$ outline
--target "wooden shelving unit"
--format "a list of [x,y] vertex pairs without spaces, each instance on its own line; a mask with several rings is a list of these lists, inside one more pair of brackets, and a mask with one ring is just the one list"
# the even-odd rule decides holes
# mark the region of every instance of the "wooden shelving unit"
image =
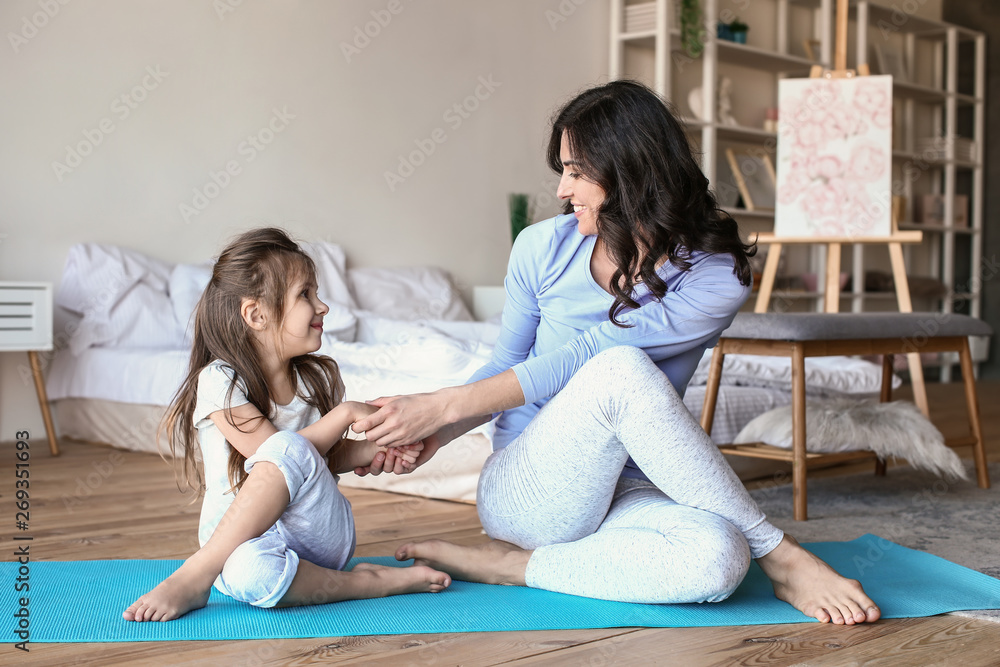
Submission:
[[[904,250],[909,274],[935,277],[945,284],[949,293],[943,299],[917,301],[917,310],[948,312],[958,310],[980,318],[983,206],[983,148],[985,113],[985,35],[973,30],[912,15],[901,20],[898,12],[866,0],[851,0],[850,17],[853,68],[863,63],[879,74],[875,46],[895,54],[909,68],[908,77],[894,79],[894,193],[907,199],[907,214],[899,229],[924,231],[924,242]],[[763,109],[777,106],[777,83],[780,78],[806,76],[814,63],[829,69],[832,60],[834,0],[758,0],[750,5],[723,0],[701,0],[705,28],[702,54],[693,59],[684,52],[675,0],[611,0],[610,78],[636,78],[644,81],[675,106],[700,153],[702,170],[714,185],[724,165],[726,147],[750,147],[773,154],[778,136],[763,129]],[[844,271],[852,273],[852,290],[843,295],[842,306],[853,311],[892,309],[893,305],[887,294],[864,292],[865,269],[884,268],[888,259],[858,244],[846,256]],[[944,195],[944,221],[936,225],[913,220],[915,197],[925,194]],[[734,80],[733,110],[741,125],[720,124],[717,110],[718,82],[722,75]],[[773,229],[772,212],[731,207],[727,209],[748,233]],[[719,19],[732,20],[736,15],[751,26],[747,45],[716,38],[715,25]],[[641,31],[625,32],[625,8],[637,5],[655,7],[655,25]],[[806,251],[789,259],[789,273],[811,272],[824,277],[823,252]],[[787,293],[804,307],[821,309],[822,283],[815,292]],[[969,197],[968,227],[957,227],[956,195]],[[920,138],[941,137],[942,154],[919,151]],[[693,88],[701,87],[701,118],[696,117],[687,100]],[[956,155],[956,138],[972,140],[973,157]],[[944,359],[941,380],[949,380],[952,360]],[[805,57],[802,42],[809,39],[816,61]],[[980,353],[987,346],[973,346]]]

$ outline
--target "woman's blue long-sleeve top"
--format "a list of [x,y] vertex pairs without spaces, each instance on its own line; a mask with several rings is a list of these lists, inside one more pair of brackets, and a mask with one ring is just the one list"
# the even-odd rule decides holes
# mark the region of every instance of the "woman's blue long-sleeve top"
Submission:
[[[663,299],[657,300],[643,284],[637,285],[632,296],[641,307],[623,311],[618,320],[633,326],[624,329],[611,323],[607,312],[615,299],[594,280],[590,264],[597,236],[580,235],[574,214],[566,214],[532,225],[520,233],[511,252],[505,284],[507,298],[502,317],[502,327],[491,361],[468,380],[474,382],[513,368],[525,396],[525,405],[504,412],[497,421],[494,449],[503,448],[516,437],[550,398],[560,391],[585,362],[603,350],[620,345],[631,345],[645,351],[682,395],[706,348],[714,346],[750,293],[750,287],[742,285],[735,274],[732,255],[692,252],[689,271],[682,271],[667,260],[657,271],[668,287]],[[630,459],[623,474],[632,477],[644,477]]]

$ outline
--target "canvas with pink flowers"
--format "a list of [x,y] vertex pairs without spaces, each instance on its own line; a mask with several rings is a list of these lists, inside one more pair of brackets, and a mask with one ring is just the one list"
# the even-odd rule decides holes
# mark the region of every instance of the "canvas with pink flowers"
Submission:
[[891,232],[892,115],[892,76],[867,76],[836,79],[814,78],[781,80],[779,86],[779,127],[775,236],[793,237],[812,236],[851,238],[889,236]]

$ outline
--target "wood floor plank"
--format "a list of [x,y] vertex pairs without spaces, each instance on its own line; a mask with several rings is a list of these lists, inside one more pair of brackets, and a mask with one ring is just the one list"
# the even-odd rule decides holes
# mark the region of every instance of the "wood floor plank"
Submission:
[[[995,667],[1000,664],[1000,624],[986,622],[955,616],[942,616],[925,619],[910,619],[914,622],[894,633],[876,638],[860,645],[852,651],[851,658],[861,664],[873,667],[891,667],[921,664],[958,665],[965,667]],[[833,667],[842,664],[834,660],[834,656],[822,656],[810,662],[817,667]]]
[[[727,667],[737,665],[807,665],[884,664],[869,661],[887,655],[900,657],[898,661],[883,663],[887,665],[923,665],[927,656],[933,655],[935,660],[961,653],[964,667],[1000,664],[1000,625],[951,616],[914,619],[895,619],[857,626],[803,624],[714,628],[679,628],[643,629],[624,637],[615,637],[569,647],[559,651],[513,661],[517,665],[543,664],[550,665],[607,664],[655,664],[663,657],[663,646],[670,646],[670,663],[689,667]],[[955,646],[946,645],[951,638],[957,641]],[[965,656],[974,661],[965,663]]]

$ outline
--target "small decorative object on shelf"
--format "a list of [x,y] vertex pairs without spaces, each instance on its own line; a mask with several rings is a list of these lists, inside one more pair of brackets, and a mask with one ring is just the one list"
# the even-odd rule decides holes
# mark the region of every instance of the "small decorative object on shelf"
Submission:
[[871,45],[875,58],[875,63],[879,73],[893,76],[897,82],[906,82],[910,79],[906,61],[903,53],[893,46],[888,43],[884,45],[876,42]]
[[[948,222],[945,218],[945,207],[946,197],[942,194],[926,194],[915,197],[914,223],[936,226],[945,226]],[[968,217],[969,201],[967,196],[955,194],[953,198],[953,218],[951,222],[953,227],[965,229],[969,226]]]
[[891,216],[894,224],[898,225],[900,223],[906,221],[907,199],[904,195],[892,195],[891,202]]
[[746,209],[752,211],[766,210],[771,211],[775,209],[775,184],[776,176],[773,164],[768,154],[762,151],[735,151],[728,147],[725,151],[728,162]]
[[968,217],[969,207],[969,198],[965,195],[955,195],[953,207],[953,226],[956,228],[961,228],[965,229],[969,228],[969,221]]
[[732,41],[742,44],[746,44],[749,27],[746,23],[743,23],[738,17],[729,24],[729,30],[732,35]]
[[649,2],[645,3],[625,6],[624,29],[626,33],[635,33],[655,30],[656,24],[656,2]]
[[778,109],[772,107],[766,109],[765,115],[765,119],[763,127],[764,131],[768,132],[777,133],[778,129]]
[[749,26],[736,17],[732,22],[726,23],[719,21],[717,25],[717,38],[742,44],[746,44],[748,30]]
[[941,194],[926,194],[915,197],[914,222],[936,226],[943,226],[945,221],[944,218],[945,196]]
[[955,160],[970,162],[975,161],[975,143],[970,139],[956,136],[950,139],[938,136],[939,137],[927,137],[916,139],[915,146],[916,150],[920,157],[926,160],[947,160],[947,144],[952,143]]
[[819,58],[817,55],[821,47],[821,41],[819,40],[806,38],[802,40],[803,51],[807,59],[814,62],[818,62]]
[[700,0],[679,0],[680,6],[680,20],[681,42],[686,54],[693,58],[697,58],[703,52],[705,36],[702,26],[702,16]]
[[690,91],[687,98],[689,107],[692,113],[693,118],[701,121],[706,120],[703,107],[703,91],[701,86],[695,86]]
[[515,193],[508,194],[508,198],[512,243],[516,240],[518,234],[530,224],[529,219],[529,199],[527,194]]
[[732,100],[731,100],[733,81],[727,77],[720,77],[718,87],[718,106],[717,113],[719,125],[732,126],[740,125],[732,114]]

